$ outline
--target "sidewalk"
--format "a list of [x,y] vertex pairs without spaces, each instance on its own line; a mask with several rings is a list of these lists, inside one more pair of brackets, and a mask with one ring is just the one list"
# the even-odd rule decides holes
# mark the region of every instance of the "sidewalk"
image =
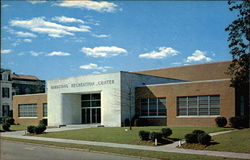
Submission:
[[[135,149],[153,151],[167,152],[176,153],[190,154],[197,155],[204,155],[211,156],[224,157],[231,158],[246,159],[250,159],[250,154],[243,153],[223,152],[216,151],[198,150],[182,149],[176,148],[176,143],[172,144],[173,145],[157,146],[145,146],[137,145],[121,144],[113,143],[99,142],[89,141],[71,140],[67,139],[49,138],[42,137],[28,136],[23,136],[25,132],[23,131],[18,131],[14,132],[7,132],[1,133],[1,136],[6,137],[17,138],[31,140],[36,140],[54,142],[68,143],[75,144],[89,145],[100,146],[113,147],[118,148]],[[59,131],[66,130],[75,129],[77,128],[61,128],[59,129],[63,129]],[[50,128],[45,131],[50,132],[56,129],[59,130],[56,128]]]

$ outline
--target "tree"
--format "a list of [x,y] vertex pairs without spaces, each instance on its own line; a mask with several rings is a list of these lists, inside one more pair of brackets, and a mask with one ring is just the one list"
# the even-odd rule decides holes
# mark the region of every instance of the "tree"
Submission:
[[250,0],[245,0],[241,1],[235,0],[229,0],[228,3],[231,7],[229,8],[230,12],[235,10],[238,12],[237,17],[225,30],[229,32],[229,36],[228,39],[229,43],[230,53],[232,56],[232,62],[229,67],[227,73],[232,76],[231,82],[231,86],[234,87],[238,87],[244,85],[249,86],[249,73],[250,47],[250,43],[249,45],[250,39]]

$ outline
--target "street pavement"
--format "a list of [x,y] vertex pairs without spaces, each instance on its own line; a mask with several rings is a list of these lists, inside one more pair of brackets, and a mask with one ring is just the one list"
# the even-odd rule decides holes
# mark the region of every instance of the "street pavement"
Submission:
[[[242,153],[226,152],[216,151],[200,150],[196,150],[186,149],[176,148],[177,145],[178,147],[178,142],[174,143],[170,145],[158,146],[146,146],[138,145],[120,144],[116,143],[100,142],[89,141],[73,140],[68,139],[50,138],[45,137],[29,136],[24,136],[25,132],[26,131],[17,131],[15,132],[5,132],[1,133],[1,136],[6,137],[17,138],[33,140],[47,141],[52,142],[68,143],[75,144],[89,145],[98,146],[102,146],[119,148],[134,149],[144,150],[153,151],[157,151],[173,153],[180,153],[187,154],[200,155],[213,156],[222,157],[233,158],[244,159],[248,159],[250,160],[250,154]],[[76,129],[73,127],[69,128],[65,127],[67,128],[51,128],[46,130],[46,132],[58,131],[62,130],[61,131],[65,130]],[[229,132],[231,131],[226,131],[221,132],[217,132],[216,134],[212,134],[215,135],[224,134]]]
[[18,142],[13,142],[4,140],[0,140],[1,144],[0,159],[3,160],[140,160],[140,158],[134,157],[124,156],[112,154],[107,154],[91,152],[80,150],[74,150],[59,148],[36,145],[37,144],[30,144]]

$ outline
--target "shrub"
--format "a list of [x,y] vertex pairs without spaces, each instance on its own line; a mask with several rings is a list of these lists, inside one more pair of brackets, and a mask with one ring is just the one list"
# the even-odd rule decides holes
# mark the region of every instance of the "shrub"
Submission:
[[124,122],[125,127],[126,126],[130,126],[130,121],[127,117]]
[[185,139],[187,143],[197,143],[198,142],[197,139],[197,135],[193,133],[190,133],[185,135]]
[[239,126],[242,127],[246,128],[249,127],[248,120],[247,116],[240,116],[239,119]]
[[149,140],[149,138],[150,132],[146,131],[141,131],[143,130],[139,131],[139,136],[141,140]]
[[153,142],[155,139],[160,140],[161,140],[163,135],[161,132],[151,132],[150,134],[150,138]]
[[35,126],[35,130],[34,130],[36,134],[40,134],[44,132],[46,130],[46,126],[43,124],[39,124],[36,128]]
[[206,133],[202,130],[193,130],[193,132],[191,132],[197,136],[197,137],[201,134]]
[[43,124],[47,126],[47,119],[43,119],[39,121],[39,124]]
[[30,133],[35,133],[36,126],[34,126],[30,125],[32,126],[27,126],[27,131]]
[[10,125],[14,125],[14,120],[15,122],[14,118],[10,117],[7,117],[3,119],[3,123],[9,123]]
[[7,122],[3,123],[2,128],[4,131],[10,131],[10,125],[11,127],[10,123],[5,123]]
[[169,128],[162,128],[162,131],[163,137],[167,138],[168,137],[171,135],[172,135],[172,130]]
[[240,124],[240,120],[239,117],[233,117],[229,118],[229,121],[232,128],[239,128]]
[[148,123],[147,119],[135,119],[134,124],[134,126],[147,126],[148,124]]
[[227,123],[227,119],[224,117],[217,117],[215,120],[216,123],[218,127],[225,127]]
[[198,142],[201,144],[205,145],[209,145],[209,144],[211,140],[211,136],[206,133],[203,133],[199,135],[198,138]]

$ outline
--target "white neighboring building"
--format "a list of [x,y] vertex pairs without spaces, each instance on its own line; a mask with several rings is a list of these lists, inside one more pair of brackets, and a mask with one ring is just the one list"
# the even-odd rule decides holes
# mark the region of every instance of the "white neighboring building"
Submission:
[[0,117],[6,117],[10,116],[12,109],[12,81],[10,79],[11,70],[9,70],[1,69],[0,74]]
[[112,127],[120,127],[126,118],[133,117],[135,113],[135,108],[134,104],[135,98],[135,87],[151,84],[157,84],[179,82],[184,82],[181,80],[172,79],[146,75],[121,71],[121,72],[108,73],[102,74],[90,75],[51,80],[48,81],[48,125],[53,126],[75,124],[99,124]]

